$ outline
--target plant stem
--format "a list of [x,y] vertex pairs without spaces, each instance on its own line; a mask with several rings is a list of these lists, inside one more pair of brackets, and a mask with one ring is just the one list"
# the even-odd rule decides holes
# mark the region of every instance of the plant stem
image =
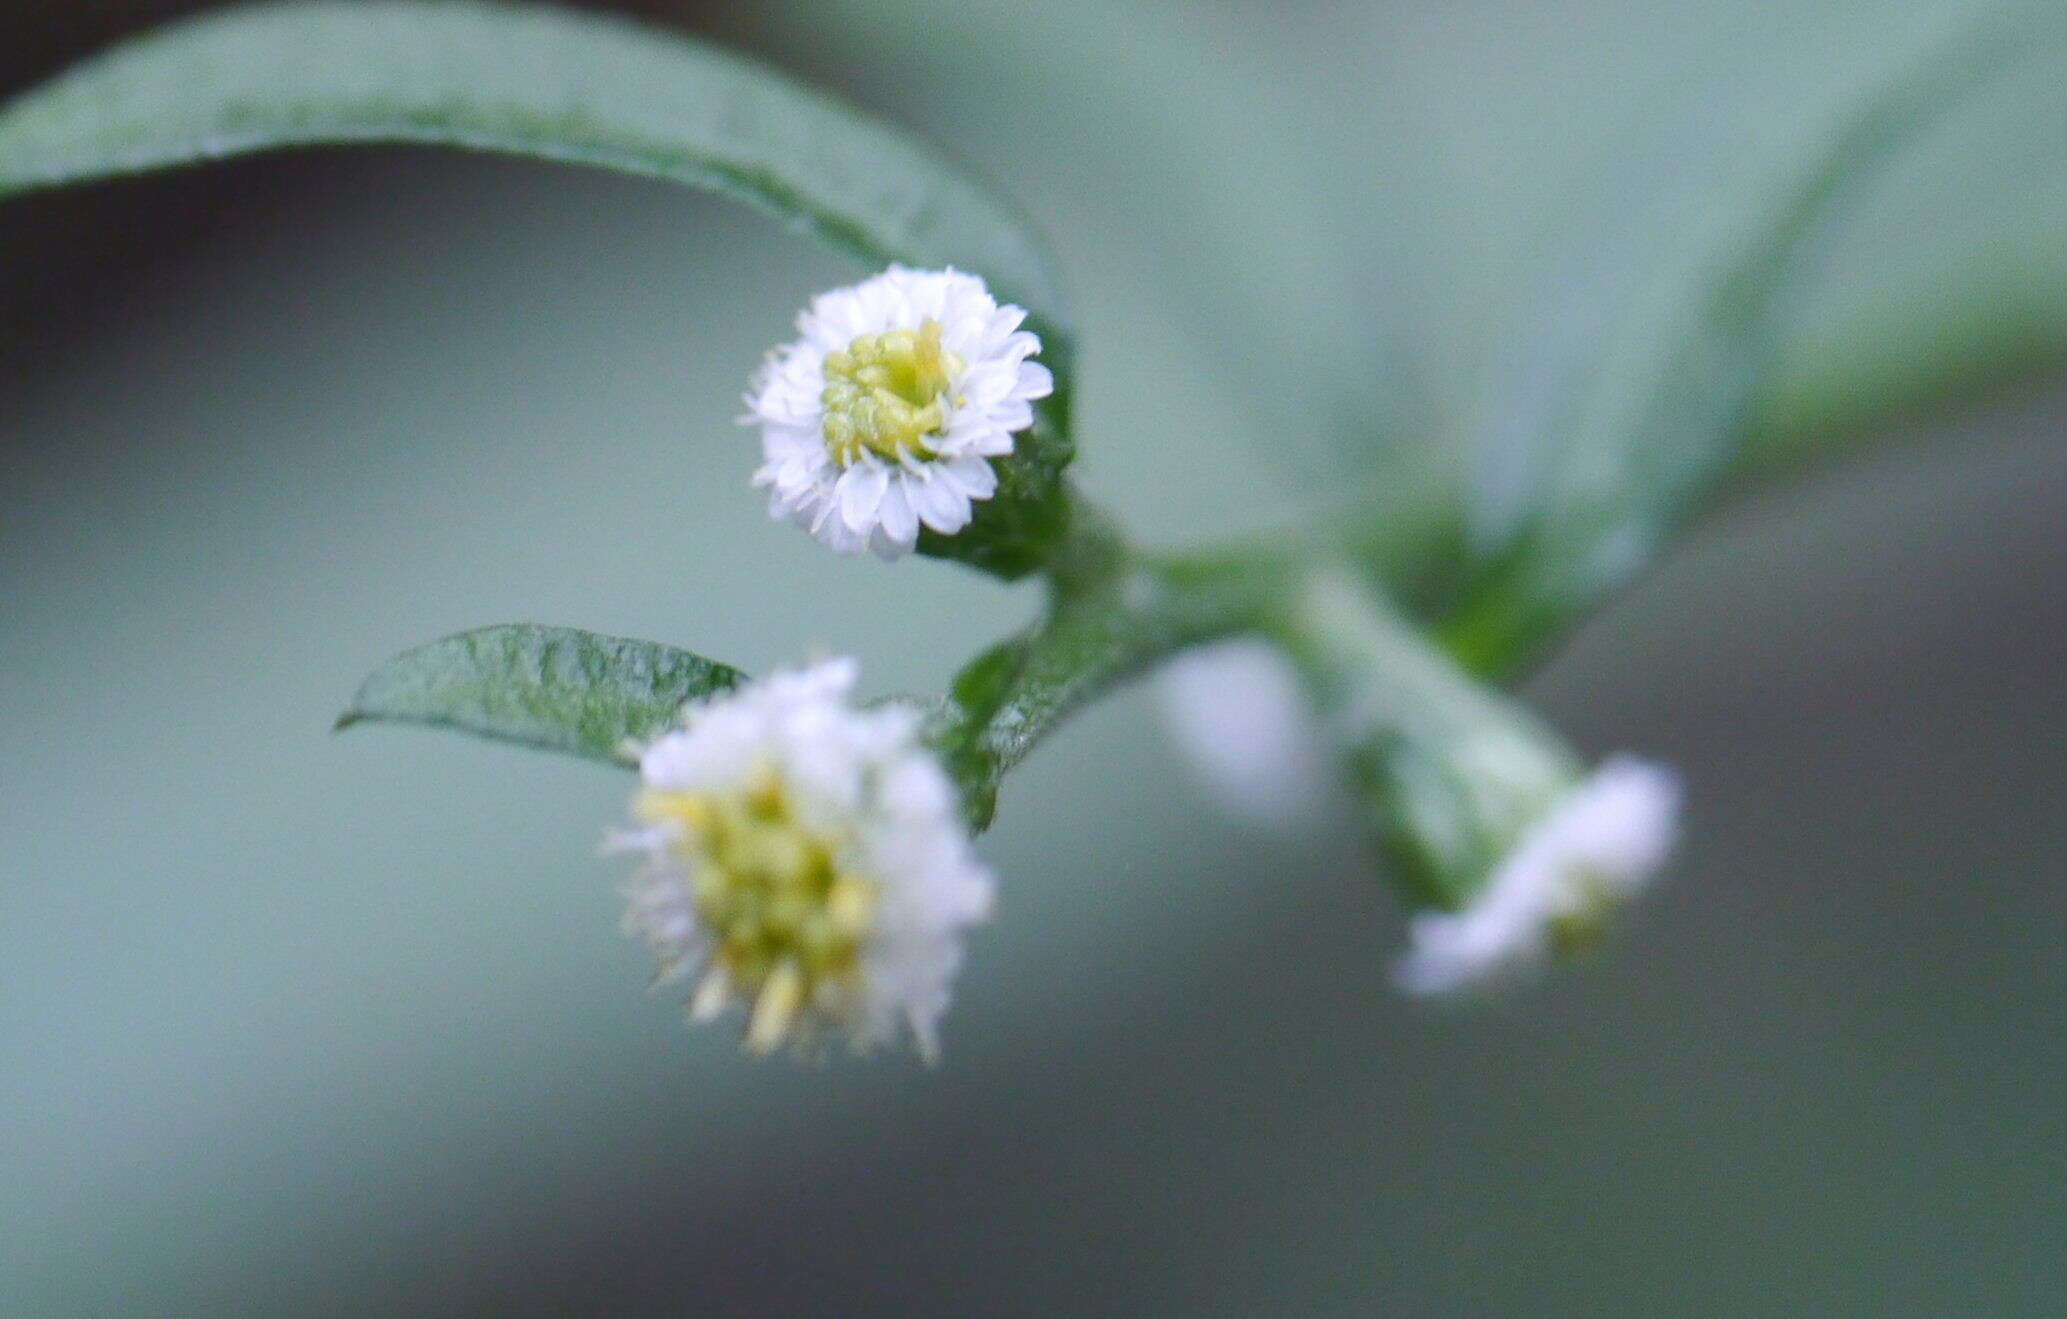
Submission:
[[998,782],[1046,733],[1083,704],[1180,649],[1253,628],[1261,617],[1282,562],[1279,556],[1238,552],[1206,559],[1154,560],[1134,550],[1103,511],[1072,491],[1069,533],[1049,562],[1049,599],[1035,624],[978,656],[957,677],[929,732],[964,794],[966,812],[974,828],[986,827],[994,812]]

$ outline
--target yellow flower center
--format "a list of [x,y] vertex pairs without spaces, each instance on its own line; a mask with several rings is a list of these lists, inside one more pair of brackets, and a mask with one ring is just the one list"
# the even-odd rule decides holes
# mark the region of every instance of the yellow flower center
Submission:
[[648,791],[637,801],[637,813],[650,823],[673,822],[681,827],[680,852],[689,863],[697,917],[713,945],[709,968],[689,1004],[696,1017],[714,1016],[733,996],[752,1001],[744,1042],[750,1051],[763,1054],[807,1032],[810,1016],[852,1017],[860,1000],[860,952],[873,920],[877,889],[871,881],[841,868],[842,842],[803,825],[779,773],[766,766],[751,775],[744,789],[727,795]]
[[1603,944],[1619,904],[1605,876],[1589,873],[1582,873],[1573,877],[1577,900],[1572,906],[1551,916],[1547,923],[1547,934],[1552,951],[1559,957],[1576,957],[1592,953]]
[[942,325],[928,317],[916,331],[899,329],[856,337],[846,349],[829,353],[824,361],[823,418],[822,434],[830,456],[844,469],[867,452],[894,461],[905,452],[922,459],[934,456],[926,441],[943,430],[953,403],[948,394],[964,367],[962,359],[942,347]]

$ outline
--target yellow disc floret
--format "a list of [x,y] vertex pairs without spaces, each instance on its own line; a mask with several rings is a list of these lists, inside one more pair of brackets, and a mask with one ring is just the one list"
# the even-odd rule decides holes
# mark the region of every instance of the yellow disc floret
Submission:
[[1611,920],[1620,904],[1607,876],[1582,870],[1571,878],[1573,896],[1569,908],[1551,913],[1546,923],[1546,935],[1552,951],[1561,957],[1573,957],[1593,952],[1605,942]]
[[651,823],[671,823],[679,827],[678,849],[692,876],[696,917],[710,939],[709,966],[689,1005],[695,1017],[715,1015],[735,996],[752,1002],[744,1043],[751,1052],[768,1053],[787,1040],[807,1038],[817,1017],[849,1021],[859,1008],[861,950],[874,916],[876,885],[842,867],[843,840],[813,831],[799,819],[788,789],[774,769],[762,767],[731,793],[646,792],[637,803],[637,813]]
[[942,431],[954,402],[949,395],[965,363],[943,347],[941,322],[927,317],[916,331],[899,329],[856,337],[846,349],[828,353],[824,361],[823,438],[832,459],[844,469],[868,452],[893,462],[905,455],[923,459],[935,456],[926,441]]

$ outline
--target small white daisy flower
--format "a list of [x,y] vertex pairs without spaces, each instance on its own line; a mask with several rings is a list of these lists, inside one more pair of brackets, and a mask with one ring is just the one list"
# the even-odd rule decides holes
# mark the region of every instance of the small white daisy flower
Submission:
[[1410,949],[1394,970],[1400,987],[1417,994],[1437,994],[1490,985],[1545,962],[1552,953],[1592,943],[1611,910],[1646,885],[1664,861],[1675,839],[1680,793],[1678,777],[1667,768],[1619,755],[1565,793],[1518,840],[1481,891],[1459,912],[1423,912],[1410,922]]
[[1185,650],[1162,667],[1157,684],[1165,721],[1188,762],[1229,813],[1257,824],[1285,828],[1314,821],[1331,792],[1326,740],[1294,666],[1281,648],[1257,637],[1238,637]]
[[998,483],[990,461],[1013,452],[1015,434],[1033,424],[1033,403],[1054,390],[1049,369],[1029,359],[1041,350],[1038,336],[1021,328],[1026,311],[994,301],[981,278],[955,270],[917,271],[896,266],[857,285],[822,294],[798,317],[799,340],[774,352],[756,375],[742,423],[760,426],[764,460],[752,483],[770,489],[770,516],[795,521],[837,552],[851,554],[869,548],[888,560],[913,549],[921,525],[950,536],[970,522],[974,502],[992,498]]
[[927,1059],[937,1054],[937,1030],[961,956],[962,933],[991,912],[994,880],[974,856],[951,786],[936,758],[918,740],[919,714],[907,705],[858,707],[850,701],[857,665],[844,658],[768,678],[684,709],[683,726],[646,746],[639,763],[644,786],[633,807],[641,827],[616,834],[613,847],[643,853],[644,862],[628,889],[627,931],[643,937],[658,958],[660,981],[695,980],[686,1006],[695,1020],[714,1018],[734,1001],[748,1002],[745,1045],[757,1054],[844,1033],[858,1050],[908,1033]]

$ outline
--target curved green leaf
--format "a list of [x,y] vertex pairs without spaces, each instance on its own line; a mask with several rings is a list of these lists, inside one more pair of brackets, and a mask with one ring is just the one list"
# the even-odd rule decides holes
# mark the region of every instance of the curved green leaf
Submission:
[[1452,645],[1467,662],[1486,669],[1505,669],[1652,558],[1673,528],[1744,462],[1754,403],[1770,375],[1791,277],[1820,234],[1871,195],[1865,185],[1948,115],[2023,61],[2061,62],[2063,33],[2056,16],[2032,11],[2000,16],[1952,38],[1862,89],[1847,112],[1809,147],[1706,170],[1639,222],[1639,233],[1555,274],[1495,375],[1503,383],[1478,433],[1467,513],[1476,586],[1449,630]]
[[396,656],[369,675],[336,725],[339,730],[363,722],[399,722],[460,729],[483,737],[620,764],[628,763],[627,745],[652,737],[668,725],[684,702],[730,689],[745,679],[742,673],[686,651],[651,642],[533,624],[511,624],[481,628],[434,641]]
[[766,69],[685,38],[594,15],[448,1],[433,3],[292,3],[233,10],[184,22],[116,47],[0,110],[0,195],[279,148],[374,142],[432,144],[559,160],[706,187],[741,198],[872,264],[956,265],[982,274],[1001,298],[1026,306],[1050,336],[1062,330],[1058,293],[1038,243],[1017,213],[961,172],[889,127]]

